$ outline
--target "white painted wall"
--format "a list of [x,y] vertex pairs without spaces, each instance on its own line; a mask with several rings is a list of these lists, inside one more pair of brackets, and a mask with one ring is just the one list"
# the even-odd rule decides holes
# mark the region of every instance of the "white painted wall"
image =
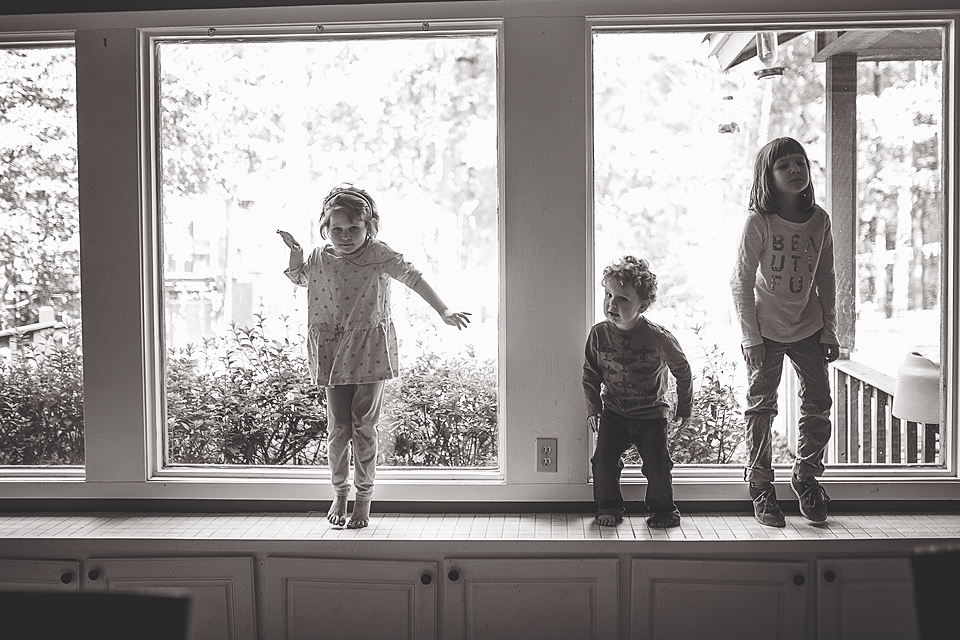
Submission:
[[[157,310],[142,301],[150,283],[142,275],[151,248],[143,242],[149,220],[149,158],[139,75],[142,29],[174,27],[187,29],[270,24],[330,24],[336,22],[502,19],[503,118],[502,123],[502,365],[503,475],[453,479],[427,474],[379,473],[378,500],[489,501],[588,501],[593,498],[587,479],[588,441],[580,382],[583,343],[594,304],[589,298],[592,258],[587,242],[590,225],[588,134],[589,16],[639,16],[636,22],[657,25],[744,23],[770,7],[768,3],[749,1],[506,0],[492,1],[249,9],[6,16],[0,22],[0,40],[28,33],[75,31],[77,52],[86,419],[86,480],[0,479],[0,498],[154,498],[276,500],[330,499],[332,492],[324,476],[296,470],[262,477],[211,481],[199,476],[152,479],[146,425],[156,413],[148,389],[155,384],[156,332],[151,319]],[[956,2],[900,0],[800,0],[787,19],[810,25],[830,21],[918,18],[954,21],[960,14]],[[897,484],[856,480],[837,484],[830,492],[833,499],[960,499],[960,485],[948,479],[926,479]],[[739,470],[728,469],[708,481],[679,473],[675,479],[677,500],[746,499]],[[559,471],[554,475],[534,472],[536,436],[558,437]],[[953,360],[944,364],[949,376],[956,378],[956,313],[948,332]],[[630,501],[642,497],[642,485],[629,485],[625,494]],[[945,306],[956,309],[956,285],[953,281]],[[950,396],[949,418],[956,422],[956,397]],[[950,211],[956,212],[954,188],[950,185]],[[956,121],[956,99],[948,115]]]

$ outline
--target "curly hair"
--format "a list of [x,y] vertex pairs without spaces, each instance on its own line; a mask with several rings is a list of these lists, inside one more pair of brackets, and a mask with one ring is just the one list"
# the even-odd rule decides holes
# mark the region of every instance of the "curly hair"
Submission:
[[330,219],[334,212],[339,211],[347,215],[350,220],[355,223],[361,221],[365,223],[370,237],[376,237],[380,226],[380,218],[376,204],[372,198],[365,190],[355,187],[351,184],[345,184],[333,188],[323,200],[323,208],[320,220],[319,229],[322,238],[327,239],[330,223]]
[[627,255],[613,262],[604,269],[600,285],[604,285],[611,280],[616,280],[621,286],[632,285],[637,291],[641,304],[640,312],[644,313],[657,299],[658,277],[651,271],[647,260],[638,258],[631,255]]
[[[777,195],[772,174],[772,169],[777,160],[787,155],[796,154],[802,155],[809,168],[810,162],[805,150],[801,143],[792,138],[786,137],[780,137],[769,142],[760,149],[756,158],[754,170],[754,177],[750,195],[749,208],[763,214],[774,213],[781,208]],[[800,207],[805,211],[812,209],[815,203],[814,189],[811,176],[811,181],[801,194]]]

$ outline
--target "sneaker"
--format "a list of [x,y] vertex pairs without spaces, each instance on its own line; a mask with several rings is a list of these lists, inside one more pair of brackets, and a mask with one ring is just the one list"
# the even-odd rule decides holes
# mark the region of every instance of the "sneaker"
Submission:
[[827,518],[827,509],[826,504],[830,499],[815,477],[812,476],[802,479],[791,473],[791,485],[799,500],[799,509],[802,516],[810,522],[824,522]]
[[647,518],[646,523],[651,528],[670,528],[680,526],[681,518],[679,510],[675,508],[672,512],[654,512]]
[[750,484],[750,494],[753,501],[755,517],[762,524],[766,526],[777,527],[785,527],[785,518],[780,508],[777,503],[775,487],[771,484],[761,485],[754,485]]

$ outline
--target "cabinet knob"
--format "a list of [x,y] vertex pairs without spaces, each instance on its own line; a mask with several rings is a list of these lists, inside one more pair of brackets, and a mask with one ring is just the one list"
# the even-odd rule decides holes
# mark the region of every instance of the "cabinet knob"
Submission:
[[68,572],[65,573],[64,573],[60,576],[60,580],[62,584],[69,584],[72,582],[73,578],[72,573]]
[[91,581],[95,581],[99,579],[100,575],[100,571],[95,569],[93,569],[88,572],[88,577]]
[[836,578],[836,574],[832,571],[826,571],[824,575],[824,580],[829,583],[835,582]]
[[448,577],[451,581],[455,581],[454,582],[459,580],[460,576],[459,572],[456,570],[452,570],[448,573]]
[[424,585],[428,585],[431,584],[432,580],[432,576],[428,573],[424,573],[420,578],[420,582]]
[[802,586],[805,582],[805,578],[802,574],[798,574],[794,576],[793,580],[794,584],[798,586]]

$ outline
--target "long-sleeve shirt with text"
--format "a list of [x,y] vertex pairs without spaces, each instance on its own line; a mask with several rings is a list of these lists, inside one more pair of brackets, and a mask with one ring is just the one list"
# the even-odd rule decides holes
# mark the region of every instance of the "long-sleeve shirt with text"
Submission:
[[762,344],[764,337],[782,343],[796,342],[820,332],[820,343],[837,344],[836,291],[833,242],[830,218],[818,205],[811,218],[803,223],[790,222],[775,214],[762,214],[751,210],[747,216],[738,247],[737,257],[730,284],[741,329],[743,348]]

